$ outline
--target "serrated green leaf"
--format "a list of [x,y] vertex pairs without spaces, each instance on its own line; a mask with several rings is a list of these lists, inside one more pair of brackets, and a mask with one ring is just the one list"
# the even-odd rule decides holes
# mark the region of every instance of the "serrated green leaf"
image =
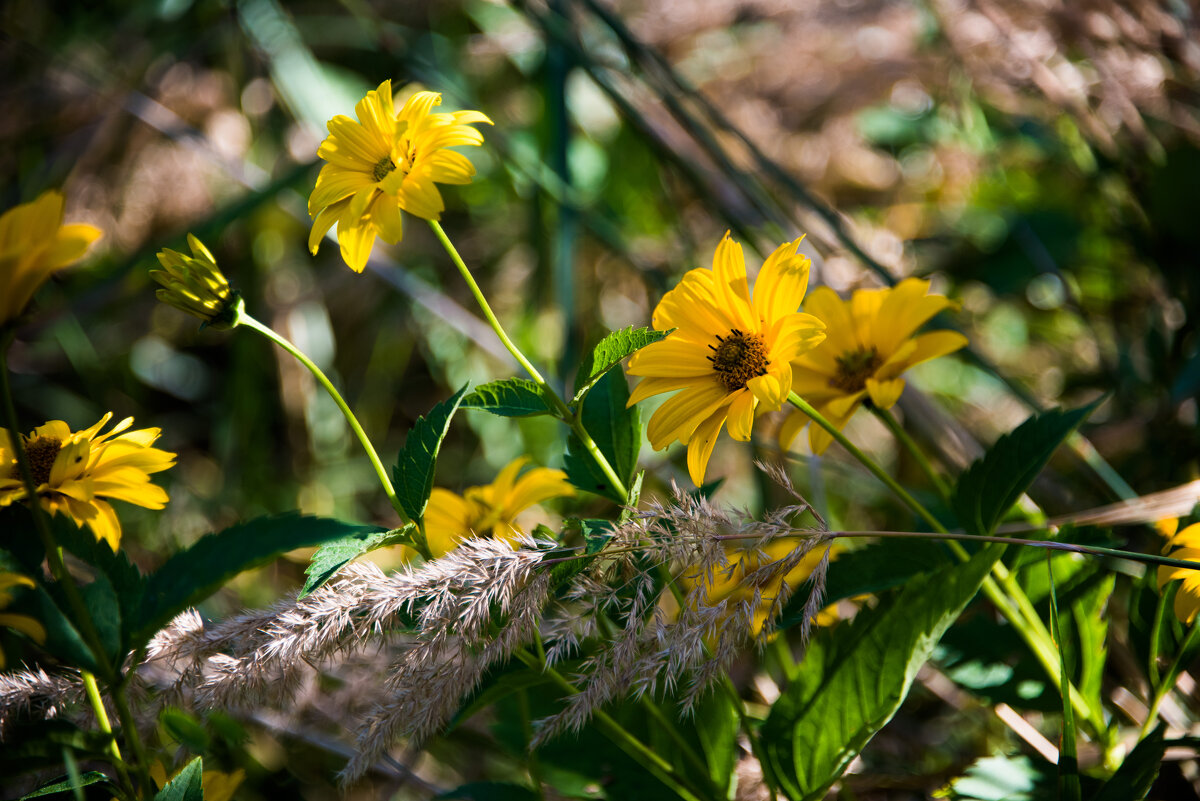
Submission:
[[135,647],[145,641],[177,614],[205,599],[240,572],[267,564],[282,554],[297,548],[316,546],[355,534],[384,531],[381,527],[350,524],[337,519],[290,514],[255,519],[203,537],[190,547],[177,553],[148,578],[143,602],[128,625],[132,642]]
[[1090,414],[1104,399],[1100,399],[1084,407],[1065,411],[1057,409],[1033,415],[1013,431],[1003,436],[959,477],[952,505],[961,525],[969,534],[990,535],[1002,518],[1032,483],[1057,448]]
[[50,593],[40,582],[35,588],[17,592],[14,599],[6,608],[5,612],[28,615],[41,623],[46,633],[46,640],[39,645],[47,652],[68,664],[104,675],[99,662],[86,643],[81,633],[63,610],[70,608],[66,600]]
[[546,401],[538,384],[532,380],[519,378],[509,378],[477,386],[474,391],[464,397],[461,403],[462,408],[482,409],[498,416],[511,417],[521,417],[550,414],[554,413],[551,407]]
[[190,762],[154,796],[154,801],[203,801],[203,791],[202,780],[203,774],[202,757],[197,756]]
[[427,416],[418,417],[408,435],[393,469],[393,479],[397,495],[406,513],[415,522],[423,517],[428,500],[432,491],[437,457],[442,442],[448,430],[450,421],[462,401],[467,389],[466,384],[450,398],[435,405]]
[[1140,741],[1124,760],[1116,772],[1091,799],[1091,801],[1138,801],[1145,799],[1158,775],[1166,748],[1164,737],[1166,723],[1160,723],[1156,728]]
[[109,779],[104,773],[97,771],[89,771],[79,775],[75,781],[69,775],[55,782],[44,786],[28,794],[21,797],[20,801],[56,794],[70,792],[76,789],[99,783],[109,783]]
[[587,360],[582,363],[575,379],[573,404],[581,400],[582,394],[590,390],[599,379],[622,360],[644,347],[665,338],[670,332],[656,331],[649,328],[632,326],[609,333],[595,347]]
[[775,702],[761,730],[763,746],[771,768],[788,797],[795,799],[819,799],[872,737],[898,711],[920,667],[926,662],[941,636],[971,600],[982,581],[1004,549],[992,545],[964,564],[949,566],[911,580],[893,596],[882,599],[878,607],[860,612],[850,624],[822,631],[816,637],[786,692]]
[[379,548],[399,544],[411,544],[413,534],[417,529],[415,524],[409,523],[402,528],[388,531],[361,531],[328,543],[322,546],[314,553],[306,570],[306,580],[299,597],[303,598],[324,584],[344,566],[359,556]]
[[102,646],[110,663],[115,664],[119,663],[123,655],[122,620],[119,602],[116,593],[106,575],[101,573],[96,575],[93,581],[80,587],[79,590]]
[[[638,407],[625,408],[629,397],[628,384],[622,372],[607,372],[594,386],[584,402],[581,418],[584,427],[623,483],[629,488],[636,467],[641,438],[641,421]],[[607,497],[622,505],[626,503],[626,496],[612,485],[578,438],[572,433],[568,438],[568,450],[564,458],[564,466],[569,481],[578,488]]]

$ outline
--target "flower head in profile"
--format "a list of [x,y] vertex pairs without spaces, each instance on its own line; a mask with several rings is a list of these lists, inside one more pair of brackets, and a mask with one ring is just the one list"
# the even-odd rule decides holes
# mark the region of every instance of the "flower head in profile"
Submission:
[[533,505],[555,498],[573,496],[575,489],[566,481],[566,474],[560,470],[536,467],[519,476],[522,468],[530,459],[521,456],[506,466],[491,484],[468,488],[462,495],[440,488],[433,489],[425,515],[425,534],[431,554],[437,559],[455,548],[460,542],[472,536],[491,537],[508,541],[526,533],[515,522],[519,514]]
[[[116,551],[121,535],[120,522],[108,500],[119,500],[152,509],[162,509],[169,498],[164,489],[150,482],[150,474],[165,470],[174,464],[175,454],[152,447],[162,432],[157,428],[130,430],[134,418],[126,418],[104,433],[99,433],[112,417],[111,411],[89,428],[74,433],[64,421],[55,420],[38,427],[22,439],[40,502],[54,514],[64,513],[80,526],[89,525],[97,539],[106,541]],[[0,428],[0,507],[28,498],[18,465],[10,432]]]
[[[0,571],[0,627],[5,627],[17,630],[39,643],[45,642],[46,634],[45,628],[35,619],[26,615],[10,613],[2,611],[13,601],[13,596],[10,590],[14,587],[22,586],[31,588],[36,585],[29,577],[11,572]],[[5,663],[3,651],[0,649],[0,670],[4,669]]]
[[[1191,625],[1200,609],[1200,569],[1190,569],[1181,567],[1161,566],[1158,570],[1158,584],[1160,589],[1174,579],[1183,579],[1174,600],[1174,611],[1180,622]],[[1200,522],[1187,527],[1170,537],[1167,546],[1171,558],[1188,561],[1197,562],[1200,568]]]
[[[804,307],[827,325],[828,336],[822,344],[793,360],[793,390],[841,430],[862,402],[867,400],[885,410],[897,402],[906,383],[900,375],[912,366],[958,350],[968,344],[965,335],[951,331],[936,331],[913,336],[918,328],[941,311],[955,304],[943,296],[928,295],[929,281],[909,277],[892,288],[855,291],[849,301],[842,300],[828,287],[814,289]],[[779,436],[785,449],[809,420],[802,412],[794,411],[784,423]],[[832,441],[832,435],[814,424],[808,432],[813,453],[821,454]]]
[[16,318],[23,310],[36,291],[50,274],[77,261],[101,235],[100,230],[88,224],[62,224],[64,199],[61,193],[52,190],[42,193],[35,201],[17,206],[0,215],[0,326]]
[[189,233],[188,241],[192,254],[188,255],[169,249],[163,249],[156,255],[162,268],[151,268],[149,276],[163,287],[155,292],[159,300],[200,319],[207,325],[222,329],[237,326],[245,306],[238,292],[233,290],[218,267],[212,254],[200,240]]
[[797,311],[807,288],[811,260],[797,251],[801,239],[781,245],[768,257],[758,274],[752,296],[742,249],[727,233],[716,250],[712,269],[693,269],[661,299],[653,314],[653,327],[659,331],[674,329],[666,338],[641,349],[630,359],[629,374],[644,377],[631,394],[630,405],[657,394],[681,389],[658,408],[648,423],[647,436],[657,451],[676,441],[687,444],[688,472],[696,485],[702,485],[716,438],[726,423],[733,439],[748,442],[756,414],[781,409],[792,387],[792,361],[824,340],[825,324],[812,315]]
[[483,113],[471,110],[432,114],[431,109],[442,102],[439,93],[424,91],[413,94],[397,114],[394,108],[390,79],[368,94],[356,106],[357,121],[341,114],[328,121],[329,135],[318,148],[318,156],[325,161],[307,206],[314,221],[308,244],[314,255],[324,234],[336,223],[341,254],[348,265],[358,273],[364,270],[377,236],[392,245],[402,239],[401,210],[424,219],[438,220],[445,205],[436,184],[469,184],[476,170],[465,156],[447,148],[483,144],[483,135],[470,125],[491,122]]

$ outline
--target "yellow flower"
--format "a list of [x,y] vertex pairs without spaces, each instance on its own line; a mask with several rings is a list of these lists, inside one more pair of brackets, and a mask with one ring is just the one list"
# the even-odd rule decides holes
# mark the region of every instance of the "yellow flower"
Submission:
[[29,203],[19,205],[0,215],[0,326],[16,318],[23,310],[36,291],[52,272],[67,266],[81,258],[91,244],[101,236],[101,230],[87,224],[62,225],[64,202],[62,194],[51,189]]
[[[0,612],[0,626],[11,628],[19,631],[39,643],[44,642],[46,635],[45,629],[37,620],[25,615]],[[15,586],[35,587],[34,583],[29,577],[9,572],[0,572],[0,610],[5,609],[12,600],[12,595],[8,590]],[[0,651],[0,671],[5,667],[4,652]]]
[[192,252],[191,256],[165,248],[156,255],[162,269],[152,268],[149,272],[150,277],[162,286],[155,294],[159,300],[203,320],[205,324],[218,328],[231,328],[237,325],[244,307],[239,293],[231,290],[228,282],[219,269],[212,254],[199,239],[189,233],[188,242]]
[[[1200,569],[1189,569],[1181,567],[1160,566],[1158,570],[1158,583],[1160,590],[1169,582],[1176,579],[1182,579],[1182,583],[1177,592],[1174,604],[1174,611],[1179,620],[1187,624],[1191,624],[1200,610]],[[1200,522],[1187,527],[1170,538],[1167,547],[1176,549],[1168,554],[1171,558],[1200,563]]]
[[[897,402],[906,383],[899,376],[912,366],[958,350],[968,344],[965,336],[953,331],[937,331],[914,336],[916,330],[939,312],[955,304],[943,296],[928,295],[929,281],[909,277],[890,289],[856,290],[849,301],[842,300],[826,286],[813,291],[804,307],[827,325],[828,338],[821,345],[793,361],[793,389],[840,430],[868,397],[874,405],[887,410]],[[782,447],[787,448],[809,419],[797,410],[782,425],[779,436]],[[808,433],[813,454],[821,454],[833,440],[831,434],[813,424]]]
[[434,488],[425,515],[425,534],[432,556],[437,558],[454,549],[458,543],[472,536],[489,536],[508,541],[525,532],[515,522],[516,517],[527,508],[553,498],[572,496],[574,492],[563,471],[545,468],[533,468],[518,478],[521,469],[530,459],[521,456],[505,467],[492,484],[468,488],[462,496],[442,488]]
[[342,114],[328,121],[329,136],[319,145],[318,156],[327,162],[320,172],[307,208],[314,221],[308,244],[314,255],[322,238],[335,222],[343,260],[358,273],[364,269],[377,236],[392,245],[402,239],[401,209],[423,219],[438,220],[445,205],[435,184],[469,184],[476,170],[465,156],[446,148],[482,144],[484,136],[470,124],[492,122],[483,113],[474,110],[431,114],[432,107],[441,104],[441,94],[427,91],[414,93],[397,114],[394,109],[390,79],[368,94],[356,105],[357,122]]
[[[753,599],[756,589],[759,594],[759,602],[752,621],[751,636],[758,637],[785,581],[793,591],[800,586],[820,563],[825,551],[824,547],[813,548],[786,576],[775,576],[763,585],[756,587],[746,581],[746,577],[764,565],[783,559],[798,545],[796,541],[780,538],[771,541],[760,547],[746,547],[732,543],[726,546],[727,565],[714,571],[711,583],[707,584],[705,599],[710,606],[728,598],[731,606]],[[819,625],[830,625],[838,619],[836,607],[830,607],[818,613],[814,620]],[[840,549],[835,547],[831,555],[832,560]]]
[[[104,540],[116,551],[122,531],[116,513],[106,499],[121,500],[151,509],[162,509],[169,498],[164,489],[150,482],[149,474],[165,470],[174,464],[175,454],[152,447],[162,432],[157,428],[128,431],[134,418],[126,418],[104,434],[98,432],[113,416],[110,411],[88,429],[72,432],[66,422],[54,420],[36,428],[23,442],[41,503],[53,513],[62,513],[72,518],[78,526],[89,525],[98,540]],[[9,432],[0,428],[0,507],[28,498]]]
[[824,324],[811,315],[797,312],[808,284],[810,260],[796,251],[801,239],[781,245],[770,255],[759,272],[752,300],[742,248],[726,234],[716,250],[712,269],[693,269],[661,299],[653,315],[653,327],[658,330],[676,329],[663,340],[639,350],[630,361],[628,374],[644,377],[631,394],[629,406],[658,393],[683,390],[660,406],[648,423],[647,437],[657,451],[676,441],[688,444],[687,463],[690,476],[697,486],[702,485],[715,440],[728,419],[730,437],[748,442],[755,414],[781,409],[792,386],[792,361],[824,340]]

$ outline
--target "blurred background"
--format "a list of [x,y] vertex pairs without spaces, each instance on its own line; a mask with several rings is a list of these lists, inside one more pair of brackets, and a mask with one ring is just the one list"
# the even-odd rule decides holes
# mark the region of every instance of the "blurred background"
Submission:
[[[972,350],[915,369],[898,412],[911,432],[955,470],[1036,409],[1111,395],[1084,430],[1103,477],[1066,452],[1036,497],[1051,513],[1081,509],[1197,479],[1199,366],[1200,40],[1194,3],[1027,0],[844,0],[804,3],[759,0],[544,0],[530,3],[222,0],[63,4],[11,0],[0,7],[0,206],[8,208],[54,186],[67,192],[67,220],[92,222],[106,233],[94,257],[45,287],[10,356],[25,427],[56,418],[84,428],[109,410],[163,430],[162,446],[179,453],[178,467],[158,477],[173,497],[164,513],[121,506],[130,556],[150,567],[181,544],[243,518],[292,509],[386,524],[394,515],[341,417],[300,366],[250,332],[197,331],[195,320],[156,302],[146,272],[160,247],[183,248],[189,230],[208,243],[254,315],[293,340],[335,379],[390,465],[413,420],[459,387],[518,374],[425,224],[409,216],[400,246],[377,244],[367,273],[352,274],[328,239],[314,258],[307,251],[305,202],[320,167],[315,155],[327,121],[389,77],[403,95],[422,87],[443,92],[445,109],[478,108],[493,118],[484,147],[467,152],[480,173],[470,187],[446,187],[444,225],[520,346],[557,381],[569,382],[585,349],[614,327],[648,324],[654,304],[688,268],[707,266],[724,231],[745,243],[752,271],[778,243],[805,233],[817,281],[844,293],[917,274],[962,305],[934,323],[966,332]],[[769,419],[750,448],[720,442],[709,473],[727,478],[719,499],[753,508],[778,502],[778,490],[760,485],[752,458],[787,459],[798,486],[844,528],[910,527],[913,523],[866,474],[833,450],[818,464],[802,444],[780,455]],[[560,467],[564,430],[552,422],[460,413],[444,449],[437,483],[453,490],[487,482],[516,455]],[[267,603],[296,584],[305,563],[302,557],[241,578],[209,607],[213,614]],[[923,481],[878,423],[860,413],[848,433],[913,485]],[[656,493],[673,477],[687,485],[681,449],[642,453]],[[557,514],[612,515],[608,502],[582,497]],[[1159,547],[1147,534],[1131,531],[1135,547]]]

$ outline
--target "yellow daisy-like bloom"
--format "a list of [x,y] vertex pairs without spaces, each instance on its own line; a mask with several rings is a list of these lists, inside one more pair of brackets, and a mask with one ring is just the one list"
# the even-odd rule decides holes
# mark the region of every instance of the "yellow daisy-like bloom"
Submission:
[[[89,428],[74,433],[64,421],[55,420],[38,427],[23,439],[38,497],[45,508],[71,517],[79,526],[89,525],[98,540],[105,540],[115,552],[120,542],[121,527],[115,511],[105,499],[119,500],[152,509],[162,509],[168,500],[167,492],[151,482],[148,475],[173,467],[176,454],[152,447],[162,431],[157,428],[130,430],[134,418],[126,418],[103,434],[99,432],[114,415],[110,412]],[[9,431],[0,428],[0,507],[27,499]]]
[[76,262],[101,235],[101,230],[87,224],[62,225],[64,198],[60,192],[49,190],[30,203],[19,205],[0,215],[0,326],[16,318],[23,310],[36,291],[51,273]]
[[342,114],[328,121],[329,136],[319,145],[318,156],[327,162],[320,172],[307,208],[314,221],[308,244],[314,255],[324,234],[336,223],[341,254],[348,265],[358,273],[364,270],[377,236],[392,245],[402,239],[401,209],[423,219],[438,220],[445,205],[436,184],[469,184],[476,170],[466,157],[446,148],[482,144],[484,136],[470,125],[492,122],[485,114],[472,110],[431,114],[431,109],[441,103],[441,94],[422,90],[409,98],[398,114],[394,109],[390,79],[368,94],[356,105],[357,122]]
[[[41,623],[29,616],[3,612],[13,599],[10,588],[17,586],[35,587],[34,581],[25,576],[9,572],[0,572],[0,626],[11,628],[21,632],[38,643],[44,642],[46,635],[45,630]],[[0,651],[0,671],[5,667],[4,651]]]
[[428,546],[434,559],[452,551],[461,541],[473,536],[489,536],[511,542],[517,536],[525,533],[515,522],[516,517],[527,508],[553,498],[573,496],[575,492],[562,470],[536,467],[517,477],[521,469],[530,459],[521,456],[505,467],[492,484],[468,488],[463,495],[439,488],[434,488],[425,513],[425,532]]
[[[1200,571],[1180,567],[1160,566],[1158,570],[1158,583],[1160,590],[1169,582],[1176,579],[1182,579],[1182,583],[1177,592],[1174,603],[1174,611],[1179,620],[1187,624],[1191,624],[1200,610]],[[1170,538],[1166,548],[1174,548],[1168,555],[1172,558],[1200,563],[1200,522],[1187,527]]]
[[152,268],[149,272],[150,277],[164,287],[156,291],[156,297],[169,305],[203,320],[205,324],[221,329],[236,327],[245,306],[239,293],[233,290],[217,265],[212,254],[200,240],[189,233],[188,242],[192,252],[191,256],[165,248],[156,255],[162,269]]
[[655,330],[676,329],[664,339],[639,350],[630,360],[628,374],[644,377],[631,394],[629,406],[658,393],[683,390],[663,403],[648,422],[647,437],[657,451],[676,441],[688,444],[687,463],[692,482],[701,486],[717,436],[728,420],[729,435],[738,441],[749,441],[755,414],[781,409],[792,386],[792,361],[824,340],[825,324],[812,315],[797,312],[808,285],[810,259],[796,251],[802,238],[782,245],[769,256],[758,273],[752,298],[742,248],[726,234],[716,250],[712,269],[693,269],[661,299],[652,316]]
[[[746,577],[766,564],[783,559],[797,546],[796,542],[785,539],[775,539],[758,548],[731,544],[726,547],[727,566],[714,571],[712,580],[706,587],[706,599],[710,606],[728,598],[732,605],[753,599],[756,589],[759,595],[759,602],[754,612],[750,634],[756,638],[762,630],[785,581],[793,590],[801,585],[821,562],[825,551],[824,547],[814,548],[785,576],[776,576],[758,588],[746,582]],[[829,625],[837,621],[838,616],[835,605],[818,612],[815,618],[816,625]],[[831,553],[831,559],[835,558],[840,548],[835,547]]]
[[[813,290],[804,308],[827,325],[828,339],[793,362],[793,389],[840,430],[867,398],[879,408],[888,409],[898,401],[906,382],[899,376],[912,366],[958,350],[967,344],[966,336],[952,331],[937,331],[914,336],[916,330],[939,312],[956,304],[943,296],[927,294],[930,284],[924,280],[909,277],[890,289],[856,290],[849,301],[842,300],[827,286]],[[785,450],[809,419],[797,410],[782,425],[779,438]],[[834,438],[816,424],[809,428],[810,447],[815,454],[823,453]]]

